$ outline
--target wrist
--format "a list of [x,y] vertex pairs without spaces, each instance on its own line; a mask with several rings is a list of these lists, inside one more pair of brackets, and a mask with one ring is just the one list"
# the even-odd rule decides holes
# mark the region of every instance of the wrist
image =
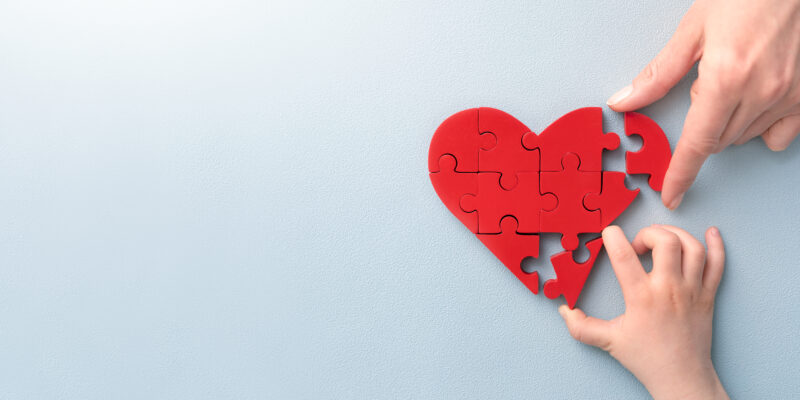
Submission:
[[[729,399],[712,364],[709,361],[708,365],[699,366],[695,368],[686,368],[679,374],[669,374],[665,371],[661,371],[664,375],[651,380],[650,382],[642,382],[648,391],[655,400],[663,400],[680,399],[684,400],[703,399]],[[669,379],[663,379],[665,376],[671,376]]]

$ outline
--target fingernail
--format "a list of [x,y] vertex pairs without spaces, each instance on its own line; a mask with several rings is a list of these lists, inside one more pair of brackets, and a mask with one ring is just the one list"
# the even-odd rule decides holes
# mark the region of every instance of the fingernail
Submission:
[[628,85],[617,92],[608,99],[607,105],[612,106],[618,103],[628,97],[632,93],[633,89],[633,85]]
[[712,227],[711,229],[711,233],[712,235],[717,237],[720,236],[720,233],[717,227]]
[[675,198],[670,204],[668,207],[671,210],[675,210],[681,203],[684,196],[684,194],[681,194]]
[[567,306],[566,305],[562,305],[558,307],[558,311],[562,317],[562,318],[566,319]]

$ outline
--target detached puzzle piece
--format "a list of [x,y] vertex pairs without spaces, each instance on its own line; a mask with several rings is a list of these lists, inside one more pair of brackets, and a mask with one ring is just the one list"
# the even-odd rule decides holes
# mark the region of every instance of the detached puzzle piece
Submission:
[[566,250],[575,250],[579,244],[578,233],[601,232],[601,217],[600,212],[587,210],[584,206],[583,199],[586,194],[600,192],[601,186],[601,172],[590,172],[578,170],[582,161],[573,153],[567,153],[563,159],[563,169],[558,172],[541,172],[541,192],[554,194],[557,199],[557,207],[551,211],[542,211],[540,219],[540,226],[541,232],[554,232],[562,234],[562,247]]
[[639,135],[643,142],[640,150],[636,152],[626,152],[626,170],[628,174],[646,174],[650,175],[648,183],[651,188],[656,191],[661,191],[663,183],[664,175],[669,165],[671,157],[671,151],[669,143],[663,131],[653,120],[646,116],[635,112],[625,112],[625,132],[626,136]]
[[456,172],[478,172],[478,153],[481,141],[478,125],[478,107],[459,112],[449,117],[436,129],[429,148],[428,160],[429,172],[439,172],[439,159],[446,154],[451,154],[458,162]]
[[478,172],[468,173],[456,172],[457,162],[456,158],[449,154],[441,156],[437,163],[437,169],[440,172],[429,173],[430,179],[437,194],[448,209],[452,213],[473,233],[478,233],[478,217],[476,212],[465,212],[460,206],[460,200],[463,195],[468,194],[476,194],[478,190]]
[[630,190],[624,185],[625,173],[612,171],[603,171],[602,176],[602,188],[600,193],[587,193],[582,201],[587,210],[599,210],[601,218],[601,230],[609,225],[626,209],[639,193],[641,189]]
[[501,233],[500,226],[501,219],[508,215],[515,217],[519,224],[517,231],[521,233],[538,233],[540,226],[540,209],[552,209],[556,204],[556,199],[552,194],[542,195],[539,190],[539,172],[517,172],[517,184],[512,190],[503,189],[500,184],[501,173],[489,172],[482,172],[477,174],[478,178],[478,194],[465,194],[461,199],[460,203],[462,211],[467,213],[477,211],[478,219],[478,233]]
[[478,234],[476,235],[487,248],[534,294],[538,294],[539,286],[538,272],[527,273],[522,269],[521,263],[525,257],[538,257],[539,253],[539,235],[535,234],[520,234],[516,232],[518,225],[517,221],[514,217],[506,216],[500,223],[502,232],[499,234]]
[[602,109],[598,107],[587,107],[578,109],[566,114],[551,124],[539,135],[532,132],[525,134],[522,141],[525,148],[532,150],[537,148],[541,150],[540,161],[541,171],[561,171],[561,159],[568,153],[575,153],[581,159],[580,170],[585,171],[602,171],[602,150],[615,150],[620,144],[619,136],[614,133],[604,133],[602,126]]
[[483,107],[479,109],[478,125],[482,140],[482,146],[479,152],[479,172],[497,172],[501,173],[500,183],[503,188],[510,189],[516,186],[516,175],[520,172],[539,172],[539,152],[535,150],[528,150],[522,146],[522,136],[531,131],[525,125],[509,114],[493,108]]
[[564,296],[570,309],[574,308],[578,298],[596,260],[603,243],[601,238],[589,241],[586,245],[590,253],[589,259],[583,263],[575,263],[572,252],[568,251],[559,253],[551,257],[551,262],[554,268],[556,275],[556,279],[547,280],[544,285],[544,293],[547,298],[554,299],[560,295]]

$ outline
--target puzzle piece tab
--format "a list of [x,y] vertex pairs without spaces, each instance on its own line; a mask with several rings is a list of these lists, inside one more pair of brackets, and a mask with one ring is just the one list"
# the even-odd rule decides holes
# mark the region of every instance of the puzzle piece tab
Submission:
[[[583,199],[586,194],[600,192],[601,187],[601,173],[583,171],[579,169],[581,161],[575,153],[567,153],[563,159],[562,170],[558,172],[541,172],[541,193],[553,193],[557,199],[557,207],[550,211],[542,211],[540,219],[540,226],[541,232],[551,232],[562,233],[562,245],[565,250],[575,250],[579,244],[578,233],[601,232],[601,217],[600,212],[587,210],[583,204]],[[480,211],[479,213],[479,229],[480,227]]]
[[526,126],[512,116],[502,111],[492,108],[483,107],[479,109],[478,124],[482,138],[490,138],[482,141],[482,147],[479,153],[479,172],[497,172],[501,173],[500,183],[503,188],[510,189],[516,186],[516,176],[518,172],[539,172],[539,152],[535,150],[528,150],[522,146],[522,136],[530,131]]
[[600,212],[601,218],[601,230],[609,225],[626,209],[639,193],[641,189],[630,190],[624,185],[625,173],[612,171],[603,171],[602,176],[602,188],[600,193],[589,193],[585,195],[583,202],[584,206],[589,210],[596,210]]
[[517,184],[512,190],[505,190],[500,185],[500,173],[488,172],[482,172],[478,174],[478,191],[477,195],[467,194],[461,198],[461,209],[465,212],[477,211],[478,217],[478,233],[500,233],[500,220],[507,215],[514,216],[519,224],[517,231],[521,233],[539,233],[540,210],[547,210],[556,207],[556,198],[552,195],[541,195],[539,189],[539,172],[517,172]]
[[459,203],[461,198],[464,194],[476,194],[478,190],[478,172],[468,173],[456,172],[457,161],[455,157],[449,154],[441,156],[437,163],[437,172],[428,174],[436,192],[449,211],[455,215],[471,232],[478,233],[478,217],[476,212],[466,212],[461,208]]
[[620,144],[619,136],[614,133],[603,133],[602,122],[602,109],[598,107],[587,107],[578,109],[566,114],[551,124],[539,135],[532,132],[525,134],[522,141],[524,147],[531,150],[536,148],[540,149],[540,161],[541,171],[561,171],[561,159],[568,153],[575,153],[581,160],[580,169],[584,171],[597,172],[602,171],[602,150],[615,150]]
[[559,253],[551,257],[551,262],[554,268],[556,275],[556,279],[547,280],[544,285],[544,293],[547,298],[554,299],[560,295],[564,296],[570,309],[574,308],[578,298],[596,260],[603,243],[601,238],[589,241],[586,245],[590,253],[589,259],[583,263],[576,263],[573,257],[573,253],[569,251]]
[[439,172],[439,159],[447,153],[457,158],[456,172],[478,172],[478,153],[481,141],[478,125],[478,107],[459,112],[449,117],[438,127],[433,136],[429,149],[428,158],[429,172]]
[[670,162],[671,156],[670,145],[662,129],[653,120],[646,116],[635,112],[625,112],[625,132],[626,136],[639,135],[642,139],[642,145],[640,150],[636,152],[626,152],[626,170],[628,174],[646,174],[650,175],[648,183],[653,190],[661,191],[665,174]]
[[534,294],[538,294],[539,286],[538,272],[527,273],[522,269],[521,263],[525,257],[538,257],[539,253],[539,235],[535,234],[520,234],[516,232],[518,225],[517,221],[514,217],[506,216],[500,223],[502,232],[499,234],[478,234],[476,235],[487,248]]

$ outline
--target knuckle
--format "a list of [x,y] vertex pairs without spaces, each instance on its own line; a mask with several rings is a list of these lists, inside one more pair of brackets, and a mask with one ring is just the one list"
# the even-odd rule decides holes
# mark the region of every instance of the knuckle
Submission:
[[657,58],[650,61],[641,72],[640,77],[643,81],[652,81],[657,77],[658,73],[658,63]]
[[713,153],[718,147],[720,143],[720,137],[713,135],[696,135],[694,136],[687,136],[686,138],[687,144],[690,149],[698,154],[703,155],[709,155]]
[[696,304],[699,300],[700,294],[699,289],[692,285],[686,283],[682,285],[681,294],[687,304]]
[[653,298],[653,307],[666,307],[674,310],[678,304],[682,303],[680,292],[677,289],[680,284],[671,280],[662,278],[654,288],[653,291],[654,300]]
[[676,234],[670,232],[663,234],[661,240],[660,238],[661,245],[665,250],[670,251],[681,251],[681,244],[680,240]]
[[792,85],[790,82],[790,86],[787,90],[786,99],[789,105],[794,106],[800,105],[800,85]]
[[654,295],[654,291],[643,285],[642,287],[635,291],[633,295],[636,300],[636,303],[646,308],[651,308],[655,301]]
[[568,330],[571,336],[576,340],[580,342],[582,338],[582,330],[581,325],[580,325],[576,323],[573,323],[568,325]]
[[661,94],[665,94],[670,90],[670,86],[668,84],[662,77],[662,55],[660,54],[646,65],[637,79],[643,84],[649,85],[652,89]]
[[705,259],[706,254],[705,249],[700,243],[694,242],[687,245],[686,252],[688,257],[695,262],[702,263]]
[[710,71],[714,79],[714,85],[719,91],[724,92],[739,91],[745,86],[754,67],[752,62],[746,57],[735,51],[727,51],[711,58],[708,65]]
[[634,256],[631,252],[624,248],[614,247],[615,248],[607,249],[610,259],[615,260],[622,263],[628,263],[633,261]]
[[706,293],[702,293],[697,297],[696,306],[700,311],[705,313],[709,313],[713,312],[714,306],[714,296]]
[[681,285],[674,285],[669,292],[669,302],[673,309],[680,310],[685,310],[688,302],[690,305],[692,301],[691,294]]
[[788,95],[791,88],[791,80],[779,75],[775,78],[770,80],[762,85],[759,95],[760,100],[764,103],[768,104],[772,104]]
[[726,70],[720,74],[720,78],[717,82],[717,88],[722,92],[728,93],[741,91],[747,81],[746,74],[740,67],[726,67]]

